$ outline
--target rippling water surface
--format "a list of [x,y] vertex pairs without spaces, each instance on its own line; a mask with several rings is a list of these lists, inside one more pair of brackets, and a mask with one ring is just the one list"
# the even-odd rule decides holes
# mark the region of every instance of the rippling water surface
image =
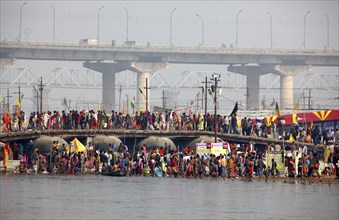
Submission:
[[1,176],[0,220],[11,219],[271,219],[338,219],[339,189],[338,185],[313,184],[309,185],[265,182],[249,182],[210,179],[200,180],[177,178],[127,177],[109,177],[97,175],[74,176],[26,175],[19,175],[15,176]]

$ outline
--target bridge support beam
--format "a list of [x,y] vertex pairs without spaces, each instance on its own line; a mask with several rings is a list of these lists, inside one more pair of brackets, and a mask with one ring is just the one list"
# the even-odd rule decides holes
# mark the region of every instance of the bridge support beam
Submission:
[[0,58],[0,67],[12,65],[15,63],[15,59],[13,58]]
[[[132,62],[131,65],[131,70],[136,72],[138,74],[137,77],[137,99],[138,107],[140,106],[141,111],[142,110],[146,110],[146,109],[150,111],[150,86],[151,88],[150,80],[153,73],[162,69],[167,68],[166,63],[150,63],[136,62]],[[146,105],[147,102],[147,107]]]
[[280,65],[276,65],[274,71],[275,73],[280,75],[280,101],[281,105],[280,108],[283,109],[289,108],[293,108],[294,99],[294,93],[293,95],[294,89],[294,75],[295,75],[302,72],[308,71],[310,70],[310,66],[298,66]]
[[260,75],[271,73],[273,71],[273,67],[272,65],[250,66],[240,65],[242,66],[230,66],[228,67],[228,71],[240,74],[246,75],[247,77],[247,82],[246,86],[247,88],[246,95],[246,99],[247,109],[259,109],[259,104],[260,96],[259,98],[260,84]]
[[129,63],[127,62],[112,63],[96,62],[84,62],[83,65],[86,68],[102,73],[102,110],[106,110],[104,111],[109,112],[112,110],[116,110],[115,107],[115,73],[116,73],[129,69]]

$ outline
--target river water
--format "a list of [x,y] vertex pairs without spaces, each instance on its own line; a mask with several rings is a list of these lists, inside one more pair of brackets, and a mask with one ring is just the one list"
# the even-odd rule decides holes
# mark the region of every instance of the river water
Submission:
[[244,182],[209,178],[204,180],[177,178],[127,177],[110,177],[98,175],[70,176],[36,175],[14,175],[6,176],[2,175],[0,180],[1,198],[0,219],[82,219],[271,219],[338,219],[339,195],[339,185],[313,184],[309,185],[274,182]]

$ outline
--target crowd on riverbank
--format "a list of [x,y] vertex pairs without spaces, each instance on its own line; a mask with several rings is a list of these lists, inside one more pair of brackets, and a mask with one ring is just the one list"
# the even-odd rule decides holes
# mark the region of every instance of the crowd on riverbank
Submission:
[[214,131],[215,127],[219,132],[260,137],[269,137],[275,139],[284,138],[288,140],[318,144],[327,144],[330,142],[335,142],[339,143],[339,130],[322,129],[317,125],[295,124],[291,126],[285,126],[282,120],[278,119],[276,123],[268,123],[264,120],[256,120],[245,117],[241,119],[237,118],[236,114],[233,114],[225,116],[217,115],[217,126],[215,126],[215,116],[208,113],[206,115],[190,112],[181,114],[174,112],[154,112],[144,111],[136,112],[134,116],[113,111],[109,115],[104,111],[83,111],[72,110],[68,112],[49,111],[41,113],[32,112],[28,117],[23,111],[12,115],[8,114],[3,117],[3,122],[2,131],[8,131],[43,130],[96,129],[124,129],[147,130],[181,130]]
[[[137,175],[162,177],[164,176],[192,178],[218,177],[223,178],[244,178],[250,182],[254,176],[261,178],[289,177],[290,179],[299,178],[321,178],[324,176],[337,176],[339,179],[339,162],[337,158],[334,162],[329,149],[330,148],[326,148],[323,157],[325,165],[321,169],[318,152],[308,152],[306,148],[292,150],[290,154],[282,158],[284,166],[283,172],[279,171],[277,163],[282,162],[271,159],[266,161],[266,153],[257,153],[251,146],[246,144],[242,145],[240,149],[232,146],[227,154],[221,155],[203,155],[195,154],[190,147],[185,147],[181,152],[177,151],[169,151],[169,149],[162,147],[154,147],[147,150],[145,145],[131,153],[125,145],[121,142],[118,153],[111,149],[104,151],[97,150],[90,142],[85,152],[71,152],[72,147],[63,145],[59,147],[59,143],[55,141],[52,146],[52,153],[45,155],[41,154],[38,149],[34,148],[32,142],[29,142],[28,146],[23,147],[20,143],[18,157],[20,163],[15,169],[15,173],[49,173],[58,174],[79,175],[89,173],[103,173],[118,172],[128,176],[133,175]],[[9,143],[7,143],[5,158],[8,158],[8,152],[12,150]],[[269,145],[268,150],[272,149]]]

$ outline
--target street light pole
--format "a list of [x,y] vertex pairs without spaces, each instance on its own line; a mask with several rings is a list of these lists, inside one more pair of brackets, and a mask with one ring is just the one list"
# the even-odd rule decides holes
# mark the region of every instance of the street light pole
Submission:
[[27,5],[27,2],[25,2],[21,5],[20,12],[20,18],[19,33],[19,41],[21,41],[21,37],[22,23],[22,11],[24,6]]
[[53,43],[55,43],[56,36],[55,35],[55,9],[53,5],[50,5],[50,6],[53,10]]
[[129,41],[128,37],[128,33],[129,19],[129,13],[127,8],[125,7],[122,8],[126,11],[127,18],[126,25],[126,41]]
[[205,108],[204,107],[204,92],[205,90],[203,86],[201,86],[202,90],[201,103],[201,109]]
[[203,86],[204,90],[204,92],[203,90],[205,96],[204,97],[205,101],[204,105],[205,103],[204,116],[204,130],[207,131],[207,107],[208,101],[207,96],[208,92],[207,89],[208,83],[212,83],[209,81],[207,81],[207,76],[205,76],[205,81],[201,83],[205,83],[204,88]]
[[220,74],[218,74],[214,73],[212,76],[212,81],[213,79],[215,84],[214,87],[214,125],[215,139],[215,143],[217,143],[218,124],[217,115],[217,98],[218,92],[217,92],[219,77],[220,79]]
[[97,15],[97,45],[99,45],[99,41],[100,27],[99,23],[100,17],[100,12],[104,7],[105,6],[101,6],[98,10]]
[[238,44],[238,22],[239,14],[244,10],[242,9],[238,11],[236,17],[236,44],[235,42],[237,48]]
[[269,15],[270,19],[270,39],[271,49],[273,46],[273,35],[272,32],[273,34],[272,28],[273,30],[272,25],[272,16],[270,12],[265,12]]
[[146,90],[146,96],[144,93],[142,89],[140,88],[139,87],[139,91],[142,95],[143,94],[144,97],[146,102],[146,111],[148,111],[148,95],[149,97],[148,93],[148,89],[150,89],[150,87],[148,85],[148,78],[146,78],[146,87],[142,87]]
[[18,92],[14,92],[14,94],[18,94],[18,99],[20,107],[21,109],[21,97],[22,99],[21,94],[22,94],[20,85],[18,85]]
[[309,10],[304,16],[304,37],[303,46],[305,50],[306,46],[306,39],[305,41],[306,37],[306,19],[307,15],[311,12]]
[[146,78],[146,89],[145,87],[146,91],[146,110],[148,113],[148,88],[149,90],[148,83],[148,78]]
[[170,46],[172,46],[172,16],[173,12],[178,8],[174,8],[174,10],[173,8],[170,14]]
[[327,49],[329,49],[329,16],[325,13],[322,14],[327,18]]
[[37,99],[36,98],[37,111],[36,111],[38,115],[39,109],[39,90],[35,84],[33,87],[36,93]]
[[40,95],[40,113],[42,113],[42,106],[43,102],[42,97],[43,99],[42,94],[44,84],[43,86],[42,81],[42,77],[40,77],[40,83],[39,87]]
[[205,121],[204,123],[205,131],[207,131],[207,103],[208,105],[207,100],[207,82],[208,84],[207,79],[207,75],[205,78],[205,118],[204,116]]
[[195,15],[200,18],[202,22],[202,39],[201,46],[204,46],[204,20],[202,16],[198,14]]

